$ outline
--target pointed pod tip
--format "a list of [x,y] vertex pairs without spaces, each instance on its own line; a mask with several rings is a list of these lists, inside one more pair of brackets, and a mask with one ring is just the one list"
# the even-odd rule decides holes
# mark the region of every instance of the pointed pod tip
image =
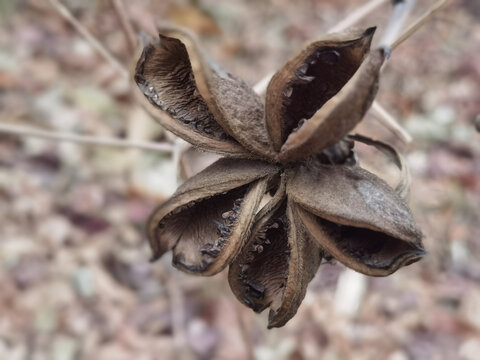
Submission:
[[407,259],[403,264],[403,266],[406,266],[414,263],[420,260],[427,255],[427,251],[423,249],[418,249],[410,254]]
[[414,250],[412,250],[397,259],[392,265],[393,265],[388,273],[386,273],[378,275],[375,274],[374,276],[386,276],[397,271],[397,270],[401,268],[415,263],[419,261],[428,254],[425,250],[421,247]]
[[376,26],[372,26],[363,31],[363,33],[357,32],[357,38],[353,41],[356,43],[364,50],[364,54],[368,53],[369,50],[373,39],[374,34],[376,30]]
[[269,312],[268,319],[267,329],[272,330],[270,329],[281,327],[285,324],[283,323],[278,323],[278,321],[277,316],[278,312],[271,309]]
[[374,34],[377,28],[376,26],[372,26],[372,27],[367,28],[364,33],[363,35],[366,37],[372,37]]
[[374,27],[370,27],[365,30],[361,37],[361,42],[368,48],[370,48],[371,43],[375,32],[376,30],[376,26],[372,26]]

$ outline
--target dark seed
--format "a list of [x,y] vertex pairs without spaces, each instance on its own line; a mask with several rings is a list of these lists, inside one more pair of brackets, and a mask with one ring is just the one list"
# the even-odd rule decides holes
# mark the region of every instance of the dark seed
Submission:
[[249,289],[248,289],[251,296],[258,299],[262,299],[264,296],[265,291],[265,287],[261,284],[253,280],[248,280],[246,284],[247,285]]
[[223,230],[225,229],[225,225],[222,223],[216,220],[213,220],[214,223],[219,230]]
[[340,53],[334,50],[328,50],[326,51],[320,52],[318,55],[319,60],[327,64],[332,65],[338,62],[338,61],[340,57]]
[[285,97],[289,97],[291,96],[293,92],[293,88],[290,86],[289,86],[284,89],[283,94]]
[[305,75],[307,73],[308,69],[308,64],[305,64],[301,65],[298,69],[298,73],[302,75]]
[[200,250],[200,251],[203,255],[207,255],[212,257],[216,257],[219,255],[220,251],[220,249],[212,244],[211,243],[207,243],[207,244],[203,246]]
[[234,212],[232,211],[226,211],[228,212],[224,212],[222,215],[222,218],[225,219],[226,219],[234,215]]
[[299,78],[298,79],[302,81],[300,82],[308,83],[314,80],[316,78],[313,76],[306,76],[302,75],[297,77]]

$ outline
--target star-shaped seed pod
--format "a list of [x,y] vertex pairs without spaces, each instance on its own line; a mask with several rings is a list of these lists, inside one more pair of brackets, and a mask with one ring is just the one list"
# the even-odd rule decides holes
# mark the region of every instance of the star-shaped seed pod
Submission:
[[173,266],[195,275],[214,275],[229,266],[229,285],[239,301],[258,312],[270,307],[269,327],[280,327],[293,317],[305,295],[306,289],[323,259],[334,258],[356,271],[373,276],[385,276],[424,257],[422,235],[404,199],[406,187],[402,182],[395,190],[378,177],[359,166],[353,149],[355,140],[375,146],[391,157],[401,170],[406,171],[401,157],[391,146],[360,136],[349,136],[349,132],[362,120],[377,92],[380,70],[387,53],[381,48],[369,50],[375,28],[328,35],[307,45],[274,75],[268,86],[265,101],[242,81],[224,70],[205,53],[195,36],[185,29],[161,25],[159,38],[146,45],[136,67],[135,82],[152,105],[170,116],[161,118],[164,127],[198,148],[222,154],[222,158],[181,185],[173,196],[154,211],[148,223],[148,237],[156,260],[168,251],[173,251]]

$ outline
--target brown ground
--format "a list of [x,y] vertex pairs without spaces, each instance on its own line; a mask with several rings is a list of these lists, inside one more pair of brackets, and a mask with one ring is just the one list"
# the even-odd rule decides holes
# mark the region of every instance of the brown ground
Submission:
[[[387,278],[367,278],[345,270],[340,264],[323,266],[311,284],[297,316],[284,328],[266,331],[266,314],[257,315],[237,303],[228,288],[225,273],[211,278],[192,278],[173,269],[167,257],[154,264],[148,263],[150,253],[143,234],[143,225],[152,207],[175,189],[175,167],[169,156],[149,152],[129,151],[0,135],[0,359],[108,360],[139,359],[354,359],[478,359],[480,352],[480,134],[475,131],[472,120],[480,111],[480,4],[475,0],[455,1],[442,15],[397,49],[385,72],[378,101],[400,119],[415,139],[407,153],[413,176],[411,206],[425,234],[429,257]],[[129,85],[45,0],[9,0],[0,2],[0,121],[79,133],[144,139],[154,131],[156,140],[172,140],[141,111],[130,96]],[[252,84],[282,64],[302,43],[334,25],[363,0],[287,1],[142,0],[128,3],[128,12],[135,27],[151,33],[154,20],[162,18],[189,25],[202,36],[209,51],[226,67]],[[131,64],[134,58],[109,1],[64,0],[75,16],[125,64]],[[360,129],[377,138],[398,142],[369,115]],[[390,11],[386,5],[363,21],[362,25],[384,25]],[[419,0],[416,15],[428,6],[429,1]]]

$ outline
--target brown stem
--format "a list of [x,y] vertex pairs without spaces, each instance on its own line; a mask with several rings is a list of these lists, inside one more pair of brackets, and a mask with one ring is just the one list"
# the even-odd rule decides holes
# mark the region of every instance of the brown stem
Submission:
[[114,56],[106,49],[104,45],[91,34],[72,14],[69,9],[58,0],[48,0],[51,4],[64,19],[68,21],[86,40],[100,55],[122,74],[122,76],[128,78],[129,76],[129,72],[125,66]]
[[426,23],[440,10],[448,4],[449,0],[439,0],[431,7],[421,16],[413,23],[392,43],[391,48],[393,50],[404,41],[407,39],[420,28]]
[[128,16],[123,0],[112,0],[112,3],[119,21],[126,38],[130,54],[133,54],[136,49],[137,43],[137,38],[131,22]]
[[380,46],[390,47],[390,45],[398,36],[403,28],[406,21],[414,5],[416,0],[400,0],[394,2],[392,13],[390,19],[379,43]]
[[170,144],[166,143],[160,143],[136,141],[132,141],[114,138],[83,135],[61,132],[49,131],[37,129],[26,126],[0,123],[0,133],[7,133],[22,136],[27,136],[59,141],[66,141],[84,144],[112,147],[124,147],[161,152],[171,153],[174,151],[174,147]]

